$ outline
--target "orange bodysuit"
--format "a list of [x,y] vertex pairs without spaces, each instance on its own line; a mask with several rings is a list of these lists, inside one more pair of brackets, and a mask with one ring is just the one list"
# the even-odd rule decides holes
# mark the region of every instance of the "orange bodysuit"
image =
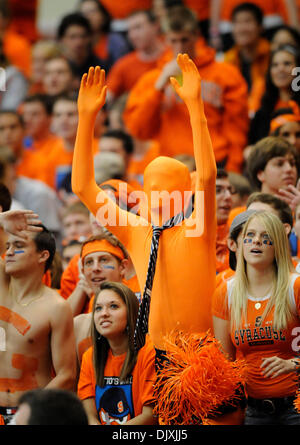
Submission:
[[[192,61],[185,55],[178,55],[178,61],[183,73],[183,83],[182,87],[172,78],[172,84],[186,105],[189,111],[193,137],[196,166],[195,205],[189,218],[185,219],[182,224],[163,231],[159,245],[155,276],[152,291],[149,320],[149,333],[155,348],[165,350],[164,336],[176,329],[187,333],[203,332],[212,327],[211,308],[211,299],[215,286],[215,258],[216,224],[215,193],[216,163],[204,113],[199,74]],[[78,100],[79,122],[74,152],[72,172],[72,184],[73,190],[100,222],[119,239],[128,251],[133,262],[141,289],[144,289],[148,265],[152,235],[152,225],[146,218],[146,212],[141,212],[139,216],[121,209],[98,187],[94,179],[92,141],[95,116],[105,101],[104,73],[99,75],[100,69],[90,69],[88,76],[83,76]],[[144,177],[144,191],[147,198],[152,197],[151,192],[170,191],[177,191],[181,198],[185,191],[191,191],[190,174],[187,167],[177,160],[165,157],[158,157],[146,167]],[[151,200],[151,215],[154,220],[156,210]],[[116,222],[107,215],[116,216]]]

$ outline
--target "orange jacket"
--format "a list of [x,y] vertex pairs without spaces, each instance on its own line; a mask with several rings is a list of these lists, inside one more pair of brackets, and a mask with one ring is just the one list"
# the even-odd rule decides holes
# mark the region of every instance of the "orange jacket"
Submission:
[[[270,54],[270,46],[269,42],[265,38],[261,38],[258,43],[257,47],[255,60],[251,63],[251,70],[250,74],[251,78],[251,89],[249,93],[248,100],[248,107],[250,112],[254,112],[258,109],[260,102],[261,96],[263,92],[265,75],[267,71],[269,62]],[[241,69],[241,61],[239,53],[239,48],[236,46],[234,46],[224,54],[224,61],[230,63],[234,65],[239,69]]]
[[[204,103],[204,107],[215,156],[217,162],[227,158],[226,170],[240,172],[243,159],[243,149],[246,145],[248,129],[248,101],[247,84],[237,68],[228,63],[215,61],[215,51],[201,42],[197,46],[197,56],[194,61],[198,68],[202,78],[202,95]],[[133,136],[141,140],[157,140],[160,145],[160,155],[172,156],[184,153],[193,155],[192,135],[188,112],[185,105],[176,94],[171,85],[167,86],[164,92],[155,89],[155,84],[161,72],[159,67],[143,75],[133,88],[129,95],[126,107],[123,115],[126,126]],[[168,52],[164,60],[164,64],[173,58],[173,54]]]

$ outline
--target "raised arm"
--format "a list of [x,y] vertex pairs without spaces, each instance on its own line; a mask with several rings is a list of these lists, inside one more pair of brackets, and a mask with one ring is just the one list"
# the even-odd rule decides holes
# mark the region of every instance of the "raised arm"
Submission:
[[[136,217],[128,212],[121,210],[98,186],[95,180],[94,173],[94,163],[92,145],[95,121],[98,112],[103,106],[105,102],[106,91],[105,78],[105,72],[99,67],[94,68],[90,67],[88,74],[83,75],[79,92],[78,101],[78,107],[79,119],[72,166],[72,190],[97,218],[100,223],[105,226],[126,245],[127,239],[126,223],[123,225],[119,224],[120,218],[134,220]],[[105,213],[101,212],[102,206],[105,206]]]
[[193,212],[192,218],[202,218],[204,214],[204,230],[208,231],[214,220],[215,216],[215,193],[216,163],[210,137],[207,126],[207,122],[204,111],[204,106],[201,94],[201,78],[197,68],[192,60],[185,54],[178,54],[177,61],[182,71],[183,77],[183,82],[181,86],[175,78],[171,78],[171,82],[177,93],[185,103],[188,109],[190,117],[190,121],[192,129],[194,149],[194,154],[196,166],[196,181],[195,192],[204,192],[204,194],[195,194],[195,207],[199,208],[204,204],[204,212]]

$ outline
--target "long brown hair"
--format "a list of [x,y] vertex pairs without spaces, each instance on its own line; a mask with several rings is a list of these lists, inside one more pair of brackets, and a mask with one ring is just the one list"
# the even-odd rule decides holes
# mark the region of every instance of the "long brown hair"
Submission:
[[95,327],[94,318],[95,309],[98,296],[102,290],[111,290],[117,294],[122,299],[126,306],[127,310],[127,326],[126,330],[128,337],[128,348],[125,360],[119,377],[121,381],[124,381],[131,373],[136,363],[137,358],[137,354],[135,350],[133,341],[136,322],[138,314],[139,304],[137,297],[133,291],[122,283],[112,282],[107,281],[101,284],[99,292],[96,297],[95,295],[92,313],[91,332],[93,348],[93,360],[97,386],[98,385],[102,387],[104,386],[104,371],[110,347],[107,339],[99,334]]

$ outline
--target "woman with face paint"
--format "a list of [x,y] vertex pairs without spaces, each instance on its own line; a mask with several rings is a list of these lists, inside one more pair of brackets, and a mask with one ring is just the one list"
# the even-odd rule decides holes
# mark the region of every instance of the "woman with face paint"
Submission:
[[221,343],[225,352],[231,359],[235,358],[237,352],[245,358],[246,372],[246,390],[248,397],[245,424],[250,425],[282,424],[287,425],[300,425],[300,416],[293,407],[297,388],[297,372],[299,367],[297,339],[300,310],[300,276],[295,273],[292,263],[286,233],[283,225],[277,216],[268,212],[257,212],[250,216],[244,226],[242,234],[242,249],[238,257],[235,277],[218,287],[213,298],[213,310],[214,333]]
[[78,388],[78,394],[87,412],[90,424],[117,425],[141,425],[154,424],[156,421],[153,415],[153,387],[155,380],[155,351],[148,337],[143,348],[136,352],[134,348],[133,338],[139,304],[135,295],[125,284],[110,282],[101,283],[99,294],[95,298],[93,307],[91,328],[92,342],[92,347],[85,352],[83,356]]

